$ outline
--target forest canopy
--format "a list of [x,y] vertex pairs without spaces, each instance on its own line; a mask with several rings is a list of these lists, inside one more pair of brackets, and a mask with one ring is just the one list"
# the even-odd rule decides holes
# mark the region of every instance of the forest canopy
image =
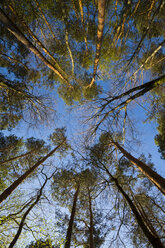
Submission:
[[165,199],[165,171],[163,167],[165,156],[165,2],[161,0],[43,0],[2,0],[0,4],[0,194],[0,248],[62,248],[78,247],[83,248],[120,248],[148,247],[161,248],[165,247]]

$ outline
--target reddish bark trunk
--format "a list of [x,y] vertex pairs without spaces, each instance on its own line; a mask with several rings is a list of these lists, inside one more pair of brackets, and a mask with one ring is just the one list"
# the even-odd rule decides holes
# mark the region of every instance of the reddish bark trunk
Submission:
[[90,248],[94,248],[93,232],[93,218],[92,205],[90,191],[88,187],[88,192],[89,202],[89,206],[90,220]]
[[30,50],[40,59],[41,59],[43,63],[56,73],[63,81],[71,87],[73,87],[72,86],[55,67],[50,63],[36,47],[28,40],[15,24],[10,19],[3,11],[0,7],[0,20],[14,36]]
[[70,218],[68,227],[67,232],[65,246],[65,248],[70,248],[71,240],[73,226],[74,220],[76,210],[76,206],[79,190],[80,186],[79,184],[75,193],[73,203],[72,210]]
[[157,173],[151,169],[151,168],[141,161],[135,158],[116,142],[112,140],[112,142],[123,154],[127,159],[131,161],[134,165],[138,167],[138,169],[154,184],[165,196],[165,179],[162,177]]
[[48,158],[57,150],[62,146],[65,141],[65,139],[61,144],[56,147],[49,153],[44,157],[41,159],[32,167],[16,180],[11,184],[13,185],[11,185],[5,190],[4,191],[0,196],[0,203],[6,199],[22,182],[31,174],[35,171],[36,168],[40,165]]

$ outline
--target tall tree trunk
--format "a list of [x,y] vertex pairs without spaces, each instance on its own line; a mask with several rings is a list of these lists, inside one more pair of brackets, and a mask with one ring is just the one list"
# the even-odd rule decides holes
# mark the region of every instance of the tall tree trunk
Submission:
[[103,34],[105,18],[105,10],[106,0],[98,0],[98,20],[97,35],[96,52],[96,54],[94,62],[94,66],[93,77],[91,82],[89,86],[90,87],[92,86],[95,81],[96,74],[99,60],[100,59],[101,47]]
[[0,162],[0,166],[4,164],[18,159],[24,157],[33,153],[34,151],[33,149],[32,151],[19,155],[15,157],[14,157],[2,162]]
[[76,209],[76,205],[79,192],[80,185],[78,185],[77,189],[74,195],[74,197],[72,209],[70,218],[68,227],[67,232],[65,246],[65,248],[70,248],[71,240],[73,226],[74,220]]
[[150,232],[150,228],[146,226],[145,222],[144,222],[142,217],[139,213],[138,210],[133,202],[128,195],[119,184],[117,179],[112,176],[112,175],[106,167],[102,164],[104,168],[112,180],[115,184],[119,191],[123,196],[127,202],[131,209],[136,219],[138,224],[142,230],[144,234],[147,238],[150,243],[151,243],[154,248],[164,248],[164,247],[160,239],[157,235],[155,235]]
[[100,120],[95,129],[95,132],[101,124],[110,114],[116,110],[120,111],[126,107],[129,103],[138,98],[142,96],[153,89],[159,85],[163,84],[164,83],[165,75],[162,76],[156,79],[146,83],[146,84],[138,86],[127,91],[118,96],[114,97],[108,101],[104,104],[102,104],[102,106],[100,110],[97,115],[98,117],[100,114],[106,107],[108,105],[112,102],[123,97],[128,95],[133,92],[136,91],[140,90],[140,91],[131,96],[126,100],[122,102],[104,114],[103,118]]
[[65,79],[63,75],[50,63],[36,47],[28,40],[15,24],[10,19],[3,11],[0,7],[0,20],[14,36],[22,43],[31,51],[47,66],[52,70],[67,84],[71,87],[73,86],[68,82],[68,81],[69,80]]
[[[130,101],[129,102],[141,96],[150,91],[156,87],[164,83],[165,81],[165,75],[163,75],[153,80],[136,87],[133,88],[117,96],[111,97],[112,98],[108,100],[108,98],[106,99],[106,103],[104,104],[99,112],[103,111],[107,105],[108,105],[112,102],[116,100],[121,99],[123,97],[128,96],[132,93],[138,91],[140,91],[139,92],[132,96],[127,99],[127,100],[121,103],[123,105],[128,104],[126,101]],[[121,105],[117,105],[120,106],[122,106]]]
[[56,37],[51,27],[51,26],[45,16],[40,6],[38,1],[36,0],[35,1],[35,2],[39,10],[40,11],[43,18],[51,33],[57,43],[60,41],[56,38]]
[[117,179],[114,177],[113,176],[105,165],[101,162],[100,162],[103,167],[111,179],[115,184],[119,191],[123,196],[129,205],[136,219],[138,224],[142,230],[144,234],[152,245],[153,245],[154,248],[164,248],[164,246],[161,241],[157,234],[156,235],[150,232],[150,227],[147,227],[142,217],[139,213],[137,207],[136,209],[136,205],[133,202],[128,195],[119,184]]
[[165,196],[165,179],[162,177],[157,173],[151,169],[151,168],[141,161],[137,159],[129,153],[122,147],[116,142],[113,140],[111,140],[114,145],[120,150],[127,159],[131,161],[134,165],[138,167],[138,169],[154,184]]
[[32,167],[16,180],[5,190],[4,191],[0,196],[0,203],[6,199],[22,182],[31,174],[36,170],[39,165],[40,165],[55,152],[63,145],[66,140],[66,138],[63,142],[56,147],[49,153],[44,157],[41,159]]
[[69,43],[69,37],[67,28],[68,24],[66,26],[65,35],[65,39],[67,48],[70,56],[72,67],[72,75],[74,78],[74,69],[75,71],[74,67],[75,68],[74,64],[74,60],[73,56]]
[[[55,64],[56,68],[58,68],[59,72],[64,75],[65,75],[65,78],[68,78],[68,76],[63,70],[60,66],[57,61],[53,56],[43,44],[37,37],[29,27],[24,20],[24,18],[23,20],[20,16],[19,19],[20,20],[22,24],[31,36],[40,47],[45,53],[46,54],[50,57]],[[10,9],[14,14],[16,17],[19,16],[19,12],[18,14],[15,9],[10,5],[8,5]]]
[[150,232],[148,227],[145,224],[143,220],[136,207],[130,198],[127,194],[119,184],[117,179],[111,176],[112,179],[115,183],[119,191],[123,196],[129,205],[131,209],[134,214],[135,218],[136,218],[137,222],[141,228],[143,232],[147,238],[150,243],[151,243],[154,248],[164,248],[164,247],[159,238],[159,237],[156,236],[156,237]]
[[93,219],[92,204],[91,197],[89,188],[88,187],[88,192],[89,206],[90,220],[90,229],[89,227],[90,231],[89,229],[90,233],[90,239],[89,237],[90,244],[90,248],[94,248],[93,232]]
[[154,227],[148,217],[143,207],[140,202],[136,199],[136,197],[133,193],[131,189],[131,193],[133,197],[134,201],[134,203],[139,212],[140,213],[143,220],[146,225],[152,234],[159,239],[159,237]]
[[27,210],[24,214],[21,220],[19,227],[15,236],[10,244],[8,248],[13,248],[19,238],[19,237],[21,234],[25,220],[27,216],[32,209],[38,202],[39,201],[42,194],[42,192],[46,184],[48,179],[46,178],[45,182],[44,183],[39,191],[38,195],[35,201],[34,202]]

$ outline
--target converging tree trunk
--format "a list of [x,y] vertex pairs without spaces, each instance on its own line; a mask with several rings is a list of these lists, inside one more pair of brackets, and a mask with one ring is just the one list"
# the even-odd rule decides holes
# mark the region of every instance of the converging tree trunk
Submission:
[[0,203],[6,199],[22,182],[31,174],[36,170],[39,165],[41,165],[44,161],[45,163],[46,159],[50,157],[54,153],[63,145],[66,140],[65,138],[63,141],[63,142],[56,147],[49,153],[46,156],[41,159],[32,167],[16,180],[10,185],[12,186],[10,186],[5,190],[4,191],[0,196]]
[[25,220],[27,216],[32,209],[39,201],[42,194],[42,192],[46,184],[48,179],[46,178],[45,182],[44,183],[39,191],[38,195],[36,199],[27,210],[24,214],[19,225],[19,227],[15,236],[10,244],[8,248],[13,248],[20,236],[24,225]]
[[[14,9],[12,5],[8,4],[10,5],[8,5],[10,9],[15,15],[15,16],[19,16],[19,20],[20,20],[22,24],[34,40],[38,45],[45,53],[45,54],[49,56],[55,64],[55,67],[59,69],[57,70],[63,75],[65,75],[65,78],[68,78],[68,76],[63,70],[60,66],[57,61],[49,51],[37,37],[34,33],[29,27],[26,23],[25,20],[20,17],[18,12]],[[53,36],[54,34],[50,28],[51,28],[46,19],[44,17],[46,16],[43,16],[44,19],[50,30]],[[55,38],[56,42],[58,42],[58,41],[54,35],[53,37]],[[37,3],[38,5],[38,2]]]
[[159,237],[150,232],[149,228],[148,228],[143,220],[143,219],[135,205],[128,195],[119,184],[117,179],[112,176],[110,172],[109,172],[107,168],[106,170],[112,180],[115,184],[119,191],[123,196],[127,202],[131,209],[138,224],[142,230],[144,234],[147,238],[150,243],[151,243],[154,248],[164,248],[164,247]]
[[70,248],[71,243],[71,239],[73,226],[74,220],[76,209],[76,205],[79,192],[80,185],[78,185],[77,189],[74,195],[74,197],[72,209],[70,218],[68,227],[67,232],[65,246],[65,248]]
[[165,196],[165,179],[159,175],[159,174],[154,171],[148,166],[144,163],[138,159],[137,159],[129,153],[122,147],[119,144],[113,140],[112,139],[112,144],[114,144],[123,154],[127,159],[131,161],[134,165],[138,167],[138,169],[154,184]]
[[72,87],[66,78],[50,63],[36,47],[31,43],[19,29],[10,19],[3,11],[0,7],[0,20],[14,36],[22,43],[31,51],[47,66],[52,70],[67,84],[71,87]]
[[33,153],[34,151],[33,149],[32,151],[19,155],[15,157],[9,159],[2,162],[0,162],[0,166],[7,163],[18,159],[29,155]]
[[[102,112],[106,107],[107,106],[114,101],[122,98],[126,96],[130,96],[127,100],[122,102],[121,104],[117,106],[118,108],[123,105],[127,104],[137,98],[142,96],[148,92],[152,90],[156,87],[164,83],[165,81],[165,75],[163,75],[153,80],[138,86],[131,89],[117,96],[111,97],[108,101],[108,97],[106,100],[106,103],[102,106],[99,112]],[[129,95],[132,93],[138,91],[140,91],[132,96]]]
[[98,20],[97,35],[96,52],[96,54],[94,62],[94,66],[93,77],[91,82],[89,86],[90,87],[92,86],[95,81],[95,79],[97,71],[98,64],[100,57],[101,50],[101,46],[102,42],[103,34],[105,19],[105,10],[106,0],[98,0]]
[[[162,75],[162,76],[158,78],[144,84],[131,89],[123,93],[108,100],[106,98],[106,103],[101,105],[101,107],[99,111],[96,115],[97,116],[103,115],[103,118],[100,120],[95,129],[95,131],[97,130],[99,126],[104,122],[109,115],[117,110],[119,112],[126,107],[129,103],[138,98],[144,95],[158,86],[164,83],[165,77],[165,75]],[[112,108],[108,111],[106,113],[102,114],[103,110],[114,101],[122,98],[123,97],[128,96],[132,93],[138,91],[140,91],[129,97],[125,100],[119,104]]]
[[90,235],[89,240],[90,244],[90,248],[94,248],[93,232],[93,217],[92,206],[92,202],[91,197],[90,190],[88,187],[88,193],[89,207],[90,221],[90,225],[89,229]]
[[159,237],[156,231],[156,230],[149,219],[142,205],[137,199],[132,190],[130,188],[131,194],[132,196],[134,201],[134,205],[135,205],[143,220],[147,227],[153,235],[159,239]]

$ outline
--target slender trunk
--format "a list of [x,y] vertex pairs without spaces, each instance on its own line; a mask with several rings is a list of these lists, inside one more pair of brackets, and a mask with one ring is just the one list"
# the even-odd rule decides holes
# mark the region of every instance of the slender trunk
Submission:
[[96,131],[103,121],[108,117],[110,113],[114,112],[116,110],[120,111],[126,107],[129,103],[133,101],[133,100],[142,96],[153,89],[159,85],[163,84],[164,83],[163,79],[165,79],[165,75],[162,76],[152,81],[140,86],[138,86],[118,96],[114,97],[114,98],[109,100],[108,102],[103,105],[97,116],[104,110],[106,106],[115,100],[119,99],[125,96],[130,94],[131,92],[136,91],[140,89],[142,89],[142,90],[135,94],[131,96],[126,100],[120,103],[120,104],[113,108],[109,111],[104,114],[104,116],[97,125],[96,129],[95,127],[95,131]]
[[148,217],[143,207],[139,201],[138,202],[135,196],[134,197],[135,201],[135,205],[141,215],[142,218],[144,222],[152,234],[159,239],[159,236],[158,236],[156,231],[154,227]]
[[153,23],[156,16],[157,15],[164,4],[164,2],[165,1],[161,0],[158,2],[159,4],[155,11],[152,15],[152,16],[149,21],[147,26],[145,28],[141,38],[137,46],[127,64],[127,69],[128,67],[131,63],[137,54],[140,50],[145,39],[145,38],[147,35],[149,31],[152,24]]
[[[114,101],[122,98],[123,97],[128,96],[132,93],[136,91],[141,91],[132,96],[133,98],[134,96],[133,100],[131,97],[127,99],[127,101],[134,100],[134,99],[143,95],[149,91],[150,91],[159,85],[163,84],[165,79],[165,75],[163,75],[161,76],[160,77],[148,82],[141,85],[133,88],[117,96],[112,97],[110,100],[106,101],[106,102],[101,109],[100,112],[104,110],[106,106],[110,104],[110,103]],[[122,105],[126,103],[126,101],[122,103]]]
[[70,248],[71,240],[73,226],[74,220],[76,209],[76,205],[79,192],[80,185],[78,185],[77,189],[74,195],[74,197],[72,209],[70,218],[68,227],[67,232],[65,246],[63,247],[67,248]]
[[143,232],[147,238],[150,243],[151,243],[154,248],[164,248],[164,247],[159,238],[159,237],[156,236],[156,237],[151,233],[145,224],[143,220],[136,207],[130,198],[120,185],[119,186],[118,180],[111,175],[111,177],[117,187],[119,191],[123,196],[129,205],[132,211],[133,212],[138,224],[141,228]]
[[83,5],[82,0],[77,1],[79,2],[79,6],[81,17],[82,26],[83,26],[84,39],[86,47],[86,53],[88,50],[87,37],[85,27],[84,16],[83,9]]
[[141,161],[135,158],[116,142],[113,139],[112,142],[123,154],[127,159],[131,161],[134,165],[138,167],[138,169],[154,184],[165,196],[165,179],[162,177],[157,173],[151,169],[151,168]]
[[156,234],[156,236],[152,234],[148,228],[143,220],[143,219],[139,213],[138,210],[133,202],[123,189],[119,184],[117,179],[112,176],[112,175],[105,165],[101,162],[100,162],[103,167],[106,171],[107,173],[115,184],[119,191],[123,196],[127,202],[131,209],[136,219],[138,224],[142,230],[144,234],[152,245],[153,245],[154,248],[164,248],[163,244],[162,244],[160,239]]
[[98,20],[97,35],[96,52],[96,54],[94,64],[94,68],[93,77],[91,82],[89,86],[90,87],[91,87],[95,81],[96,74],[99,60],[100,59],[101,47],[103,34],[105,18],[105,10],[106,0],[98,0]]
[[76,15],[77,21],[79,18],[79,14],[76,7],[75,2],[76,1],[72,0],[73,9],[74,9]]
[[137,209],[141,215],[142,218],[144,222],[152,234],[159,239],[159,237],[154,227],[148,217],[142,205],[139,201],[136,196],[133,192],[131,188],[129,186],[129,190],[131,194],[135,205]]
[[81,17],[81,22],[84,23],[84,19],[83,8],[82,0],[78,0],[79,4],[80,11]]
[[32,167],[21,176],[4,191],[0,196],[0,203],[6,199],[22,182],[31,174],[36,170],[39,165],[40,165],[55,152],[63,145],[66,140],[64,140],[61,144],[56,147],[49,153],[47,155],[41,159]]
[[21,234],[25,220],[27,216],[32,209],[38,202],[39,201],[42,194],[43,189],[45,186],[47,182],[47,178],[39,191],[39,193],[35,201],[27,210],[24,214],[22,218],[17,232],[15,236],[10,244],[8,248],[13,248],[19,238],[19,237]]
[[[50,57],[55,64],[55,65],[61,73],[61,74],[65,74],[65,78],[68,78],[68,76],[63,70],[60,66],[57,61],[53,56],[47,49],[43,44],[32,31],[26,23],[20,16],[19,18],[21,22],[25,28],[35,41],[45,53],[46,54]],[[15,15],[15,16],[19,16],[19,15],[11,5],[8,5],[10,9]]]
[[1,55],[5,57],[12,62],[18,64],[22,65],[25,69],[25,70],[29,71],[29,68],[24,64],[20,61],[16,59],[15,59],[12,57],[8,55],[1,52],[0,51],[0,55]]
[[65,35],[66,45],[69,53],[72,65],[72,75],[74,78],[74,67],[75,69],[74,62],[73,55],[70,47],[68,38],[69,36],[68,35],[68,31],[66,28]]
[[73,86],[68,82],[68,80],[64,78],[62,74],[50,63],[36,47],[28,40],[15,24],[9,18],[3,11],[0,7],[0,20],[14,36],[22,43],[31,51],[47,66],[52,70],[67,84],[71,87]]
[[52,30],[51,26],[45,16],[40,6],[38,1],[36,0],[35,1],[37,6],[42,15],[43,18],[51,33],[57,43],[59,42],[59,41],[54,34],[53,30]]
[[4,77],[0,76],[0,80],[2,80],[0,83],[0,88],[9,90],[14,91],[13,94],[16,93],[24,96],[24,99],[26,96],[27,100],[29,98],[34,99],[32,98],[37,98],[35,96],[31,95],[31,94],[21,90],[22,89],[18,89],[11,84],[14,82],[5,79]]
[[[138,71],[143,68],[146,63],[150,60],[151,62],[151,59],[155,56],[156,52],[157,54],[158,52],[162,47],[165,43],[165,40],[162,40],[164,41],[160,43],[158,47],[154,50],[150,56],[148,57],[147,58],[137,70],[132,74],[131,78],[136,74],[137,74]],[[164,57],[163,58],[164,60]]]
[[88,187],[88,192],[89,206],[90,220],[90,231],[89,229],[90,233],[90,248],[94,248],[93,232],[93,219],[92,204],[91,197],[89,188]]
[[0,166],[4,164],[18,159],[26,156],[32,154],[34,150],[31,151],[23,154],[9,159],[0,163]]

